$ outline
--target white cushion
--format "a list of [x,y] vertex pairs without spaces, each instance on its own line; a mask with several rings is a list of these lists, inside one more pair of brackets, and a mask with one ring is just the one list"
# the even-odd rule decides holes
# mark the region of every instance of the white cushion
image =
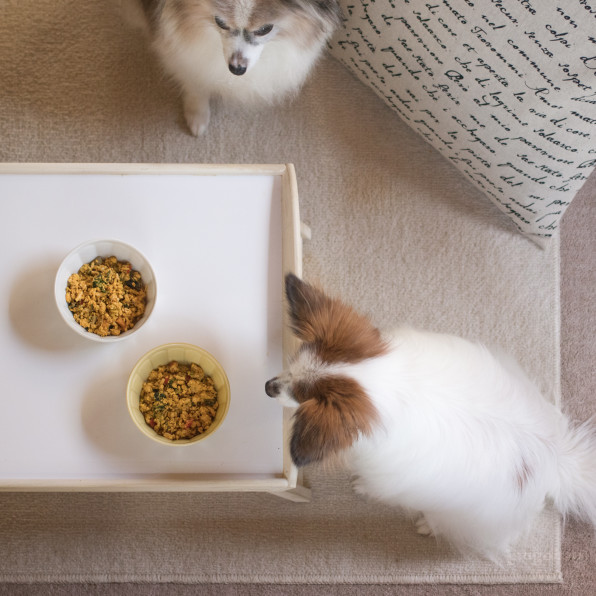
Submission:
[[596,0],[575,0],[569,3],[550,0],[404,0],[341,0],[346,23],[331,42],[331,53],[367,84],[413,128],[455,165],[503,211],[508,214],[522,232],[537,239],[555,234],[561,216],[596,164]]

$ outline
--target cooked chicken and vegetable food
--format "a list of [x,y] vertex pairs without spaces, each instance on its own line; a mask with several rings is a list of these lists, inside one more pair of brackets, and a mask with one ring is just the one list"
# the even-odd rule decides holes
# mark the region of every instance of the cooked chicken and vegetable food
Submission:
[[194,363],[188,364],[172,361],[151,371],[141,390],[139,406],[147,424],[158,434],[170,440],[190,439],[207,431],[214,421],[219,405],[217,392],[212,378],[204,372],[200,366]]
[[147,300],[146,289],[139,271],[134,270],[128,261],[119,261],[114,255],[106,258],[98,257],[89,263],[82,265],[77,273],[72,274],[68,279],[66,291],[66,301],[75,321],[88,331],[103,337],[116,336],[134,327],[144,314]]

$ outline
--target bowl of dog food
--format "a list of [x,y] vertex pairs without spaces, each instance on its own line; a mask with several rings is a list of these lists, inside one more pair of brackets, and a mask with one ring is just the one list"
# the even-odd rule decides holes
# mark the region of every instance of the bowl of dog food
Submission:
[[126,394],[128,411],[136,427],[147,437],[163,445],[176,446],[192,445],[213,435],[221,426],[227,414],[230,403],[230,386],[225,370],[215,357],[203,348],[187,343],[169,343],[155,347],[140,358],[131,371],[127,385]]
[[156,277],[150,262],[137,248],[117,240],[103,239],[89,241],[77,246],[64,258],[57,271],[54,288],[55,300],[59,311],[66,324],[77,334],[96,342],[109,343],[130,337],[148,321],[155,305],[157,293]]

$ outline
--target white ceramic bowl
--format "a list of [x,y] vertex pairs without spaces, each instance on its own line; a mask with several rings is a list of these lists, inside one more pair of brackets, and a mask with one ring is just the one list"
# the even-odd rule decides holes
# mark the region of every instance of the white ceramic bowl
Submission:
[[[212,435],[222,424],[227,414],[230,403],[230,385],[225,371],[219,362],[208,352],[202,348],[186,343],[168,343],[156,347],[141,357],[132,370],[128,381],[126,394],[128,409],[134,423],[143,434],[153,440],[165,445],[176,446],[187,446],[198,442]],[[190,439],[184,439],[170,440],[156,433],[146,422],[139,408],[140,395],[143,384],[147,379],[151,371],[159,366],[167,364],[173,360],[186,364],[195,363],[202,367],[203,371],[213,379],[218,396],[219,406],[214,420],[210,427],[205,432]]]
[[[157,294],[156,278],[152,267],[148,260],[139,250],[128,244],[117,240],[105,239],[85,242],[72,250],[63,260],[56,274],[54,290],[55,298],[58,309],[66,324],[79,335],[96,342],[109,343],[125,339],[134,333],[147,322],[153,310]],[[134,269],[140,272],[147,291],[147,299],[145,311],[141,319],[129,330],[116,336],[109,336],[103,337],[88,331],[76,322],[68,307],[65,296],[68,279],[71,274],[78,272],[81,266],[90,262],[98,256],[106,257],[113,256],[122,261],[129,261]]]

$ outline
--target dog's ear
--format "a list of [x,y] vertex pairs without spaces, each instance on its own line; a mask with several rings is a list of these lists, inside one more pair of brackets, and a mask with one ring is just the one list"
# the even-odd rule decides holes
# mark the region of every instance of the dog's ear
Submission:
[[323,360],[327,362],[356,362],[383,354],[387,348],[378,329],[372,324],[368,318],[358,313],[350,306],[337,299],[327,296],[324,292],[301,280],[293,274],[287,274],[286,279],[286,291],[292,328],[295,334],[301,341],[314,344]]
[[286,275],[285,282],[286,295],[288,302],[288,307],[292,328],[296,336],[302,341],[309,343],[315,341],[317,334],[313,325],[317,313],[325,309],[326,296],[319,290],[303,281],[295,275],[290,273]]
[[299,406],[294,415],[290,444],[290,454],[295,465],[300,467],[310,463],[320,461],[333,454],[350,447],[360,435],[369,435],[378,419],[378,413],[368,396],[356,381],[347,377],[325,377],[315,382],[308,390],[309,397]]

